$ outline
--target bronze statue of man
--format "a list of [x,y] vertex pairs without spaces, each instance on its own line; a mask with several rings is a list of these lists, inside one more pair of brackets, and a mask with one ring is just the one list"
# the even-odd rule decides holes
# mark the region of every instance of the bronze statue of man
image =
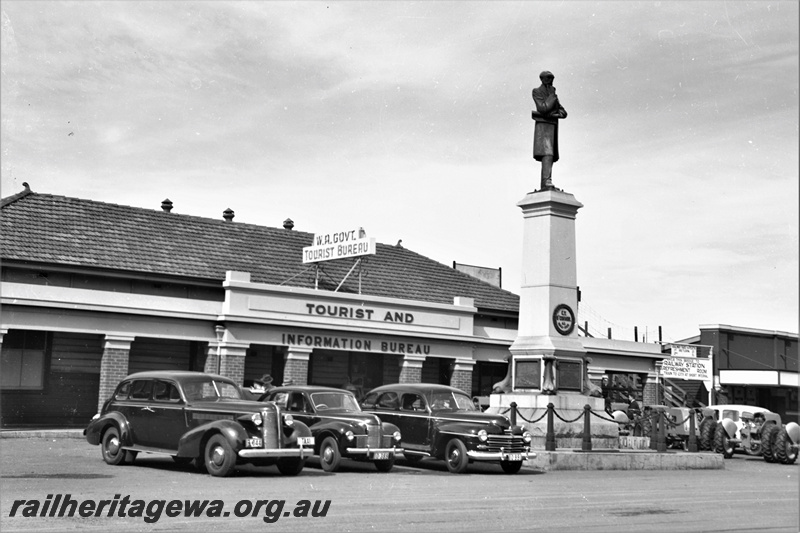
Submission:
[[534,159],[542,162],[540,190],[554,189],[552,178],[552,164],[559,160],[558,139],[558,120],[567,117],[567,113],[560,103],[553,85],[554,75],[548,71],[543,71],[539,76],[542,84],[539,88],[533,88],[532,95],[537,110],[532,111],[532,117],[535,122],[533,152]]

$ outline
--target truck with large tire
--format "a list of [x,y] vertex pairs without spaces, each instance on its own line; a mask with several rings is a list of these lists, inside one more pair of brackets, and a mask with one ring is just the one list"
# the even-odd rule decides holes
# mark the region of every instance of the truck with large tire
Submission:
[[796,461],[800,442],[800,426],[793,422],[783,426],[779,415],[766,409],[755,406],[727,404],[712,406],[704,410],[704,418],[701,424],[701,449],[707,447],[711,428],[714,428],[712,448],[716,453],[722,453],[725,458],[731,458],[737,450],[753,456],[763,456],[765,461],[791,464]]

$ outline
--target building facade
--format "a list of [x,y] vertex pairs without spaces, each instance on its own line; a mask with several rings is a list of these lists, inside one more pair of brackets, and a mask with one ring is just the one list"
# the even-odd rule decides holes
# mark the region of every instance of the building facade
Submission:
[[[486,396],[506,374],[509,349],[517,334],[519,296],[399,246],[377,244],[374,255],[304,265],[303,248],[313,244],[313,234],[294,230],[290,220],[277,228],[235,223],[231,211],[218,220],[174,213],[169,200],[152,210],[33,192],[27,189],[2,201],[0,340],[3,344],[0,371],[0,427],[42,426],[83,427],[123,377],[136,371],[166,369],[209,371],[229,376],[246,386],[266,373],[276,382],[348,387],[362,394],[379,385],[396,382],[429,382],[453,385],[475,396]],[[604,375],[645,403],[657,402],[657,364],[663,357],[660,345],[581,337],[588,356],[579,373],[598,385]]]

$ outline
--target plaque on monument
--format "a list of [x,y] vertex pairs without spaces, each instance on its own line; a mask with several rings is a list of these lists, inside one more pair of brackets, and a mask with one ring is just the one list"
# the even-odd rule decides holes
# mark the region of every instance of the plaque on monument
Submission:
[[558,388],[561,390],[566,390],[581,391],[582,383],[581,363],[578,361],[570,361],[560,360],[558,363]]
[[541,364],[539,358],[532,360],[517,360],[515,368],[515,380],[514,389],[539,389],[541,381]]

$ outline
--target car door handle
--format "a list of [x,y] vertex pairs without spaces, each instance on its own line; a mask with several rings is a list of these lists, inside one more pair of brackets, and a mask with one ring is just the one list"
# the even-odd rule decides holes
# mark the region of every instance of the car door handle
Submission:
[[141,408],[142,411],[148,411],[152,413],[156,412],[151,408],[148,406]]

